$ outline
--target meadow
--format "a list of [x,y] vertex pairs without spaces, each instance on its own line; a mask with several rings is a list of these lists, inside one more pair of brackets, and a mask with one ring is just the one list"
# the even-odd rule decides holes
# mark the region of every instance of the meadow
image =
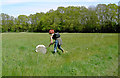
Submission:
[[49,35],[48,33],[2,33],[2,62],[3,60],[2,67],[2,76],[118,76],[118,34],[110,33],[61,33],[60,32],[63,43],[62,47],[68,52],[63,54],[59,49],[57,53],[53,54],[53,48],[54,46],[47,48],[47,54],[37,53],[36,54],[35,49],[38,44],[42,44],[46,46],[48,46],[50,42]]
[[2,34],[0,32],[0,78],[2,77]]

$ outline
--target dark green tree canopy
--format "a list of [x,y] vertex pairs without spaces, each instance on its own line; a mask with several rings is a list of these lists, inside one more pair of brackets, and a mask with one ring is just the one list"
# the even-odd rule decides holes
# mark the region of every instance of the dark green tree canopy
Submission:
[[57,10],[53,10],[53,9],[50,10],[46,13],[40,12],[42,13],[31,14],[28,16],[24,15],[20,15],[16,18],[12,17],[14,16],[10,16],[7,14],[1,13],[2,21],[1,26],[3,27],[0,27],[2,30],[2,32],[47,32],[50,30],[48,29],[53,29],[58,32],[101,32],[108,32],[106,33],[113,32],[119,32],[119,13],[119,6],[118,6],[115,4],[107,4],[109,5],[103,4],[99,4],[96,6],[90,6],[87,8],[84,6],[80,6],[74,7],[76,6],[62,7],[58,7]]

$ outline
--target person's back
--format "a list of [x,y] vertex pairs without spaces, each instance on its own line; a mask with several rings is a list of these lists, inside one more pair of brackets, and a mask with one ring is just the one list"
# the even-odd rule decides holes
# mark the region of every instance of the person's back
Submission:
[[52,38],[55,40],[60,37],[60,35],[57,31],[57,33],[54,33]]

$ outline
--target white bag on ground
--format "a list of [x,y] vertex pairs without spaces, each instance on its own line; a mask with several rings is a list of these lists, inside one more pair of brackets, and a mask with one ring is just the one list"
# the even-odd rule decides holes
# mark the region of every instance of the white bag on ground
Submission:
[[44,54],[47,52],[45,51],[47,51],[45,46],[43,45],[40,45],[36,46],[36,52],[40,52]]

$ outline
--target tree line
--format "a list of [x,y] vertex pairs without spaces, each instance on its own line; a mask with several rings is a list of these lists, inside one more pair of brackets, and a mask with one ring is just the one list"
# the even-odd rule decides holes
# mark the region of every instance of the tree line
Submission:
[[107,4],[109,5],[103,4],[99,4],[96,6],[89,6],[87,9],[85,6],[81,6],[75,7],[76,6],[62,7],[58,7],[57,10],[54,10],[52,9],[45,13],[42,12],[34,14],[30,14],[29,16],[24,15],[20,15],[17,17],[9,16],[8,14],[2,13],[0,14],[2,19],[1,23],[0,23],[2,27],[0,27],[3,30],[0,32],[47,32],[50,30],[48,29],[53,29],[58,32],[74,32],[95,33],[93,32],[102,33],[118,33],[119,31],[119,26],[120,28],[119,21],[119,9],[120,7],[115,4]]

